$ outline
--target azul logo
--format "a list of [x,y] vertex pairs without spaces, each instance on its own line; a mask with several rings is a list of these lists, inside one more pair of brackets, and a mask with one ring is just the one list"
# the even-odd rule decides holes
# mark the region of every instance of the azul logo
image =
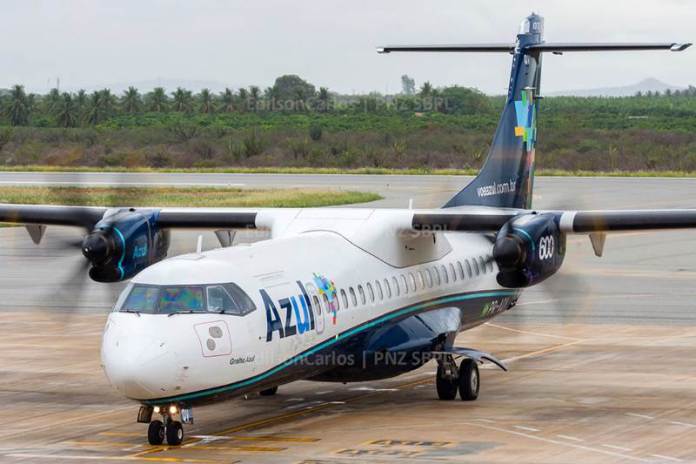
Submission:
[[332,314],[332,323],[336,325],[338,306],[337,297],[337,293],[334,282],[323,276],[315,273],[313,275],[314,282],[318,289],[320,295],[326,296],[329,308]]
[[304,333],[315,328],[315,320],[312,305],[309,297],[305,288],[301,282],[297,281],[300,293],[297,295],[284,298],[277,301],[278,305],[284,314],[280,313],[275,303],[266,290],[262,289],[260,291],[264,303],[267,321],[267,332],[266,341],[269,342],[273,339],[273,335],[276,331],[281,339],[286,337]]
[[534,149],[536,138],[536,107],[533,94],[533,89],[524,89],[521,93],[521,101],[514,101],[517,125],[515,128],[515,136],[523,138],[523,141],[527,143],[527,152]]
[[147,245],[145,244],[141,246],[135,246],[133,252],[133,258],[136,259],[143,258],[147,256]]

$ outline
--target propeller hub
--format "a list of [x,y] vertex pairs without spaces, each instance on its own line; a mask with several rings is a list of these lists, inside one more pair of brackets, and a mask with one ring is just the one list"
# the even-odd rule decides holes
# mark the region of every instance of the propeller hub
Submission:
[[495,245],[493,251],[493,256],[496,262],[501,269],[511,269],[524,262],[525,257],[525,253],[524,249],[521,245],[520,241],[517,237],[508,235],[498,240]]
[[98,265],[107,262],[111,254],[110,240],[102,232],[93,232],[84,238],[82,245],[82,254],[94,265]]

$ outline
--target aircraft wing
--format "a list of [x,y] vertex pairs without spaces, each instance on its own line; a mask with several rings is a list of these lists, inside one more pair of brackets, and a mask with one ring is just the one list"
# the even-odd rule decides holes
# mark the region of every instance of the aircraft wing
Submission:
[[168,229],[185,228],[227,229],[240,228],[256,228],[256,222],[257,210],[245,208],[115,208],[72,206],[27,205],[0,204],[0,222],[22,224],[76,226],[91,230],[97,223],[110,214],[123,211],[130,212],[146,211],[156,213],[156,223],[159,227]]
[[[569,233],[618,232],[628,231],[696,228],[696,209],[628,210],[566,211],[551,211],[541,210],[533,211],[491,208],[461,209],[448,208],[427,210],[392,210],[410,216],[410,229],[424,231],[496,232],[511,219],[520,215],[534,213],[539,214],[546,213],[555,215],[562,231]],[[105,217],[118,212],[146,212],[154,214],[157,226],[167,229],[211,229],[266,228],[275,218],[298,210],[283,208],[116,208],[95,207],[0,204],[0,222],[22,224],[75,226],[90,229]],[[353,211],[332,208],[332,217],[340,216],[342,211]]]
[[412,229],[426,231],[496,232],[511,219],[519,215],[533,213],[537,214],[548,213],[555,215],[560,228],[563,232],[580,234],[635,231],[640,230],[655,230],[696,228],[696,209],[627,210],[565,211],[553,211],[497,210],[493,209],[487,213],[477,212],[434,210],[413,213],[412,222]]

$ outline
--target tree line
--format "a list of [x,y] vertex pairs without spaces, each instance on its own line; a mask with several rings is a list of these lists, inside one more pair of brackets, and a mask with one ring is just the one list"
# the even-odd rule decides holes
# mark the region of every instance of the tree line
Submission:
[[309,113],[366,112],[370,113],[416,111],[424,112],[435,111],[444,113],[469,114],[490,110],[489,98],[476,90],[456,86],[436,89],[427,82],[423,84],[419,92],[393,96],[386,96],[376,93],[364,95],[341,95],[330,91],[325,87],[318,88],[295,75],[285,75],[277,78],[274,85],[262,91],[257,85],[234,90],[228,88],[218,94],[203,88],[198,94],[180,87],[170,93],[160,86],[144,94],[134,87],[130,87],[118,96],[109,89],[97,90],[89,93],[84,90],[73,92],[60,92],[56,87],[43,96],[26,92],[22,84],[0,93],[0,111],[6,124],[16,126],[61,127],[66,128],[98,125],[114,117],[152,113],[179,113],[185,115],[209,115],[223,113],[267,113],[272,112]]

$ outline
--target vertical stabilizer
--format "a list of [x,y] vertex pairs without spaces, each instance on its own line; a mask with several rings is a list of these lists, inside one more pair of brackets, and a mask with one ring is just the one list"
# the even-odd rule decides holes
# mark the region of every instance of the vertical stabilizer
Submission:
[[448,201],[444,207],[452,207],[464,205],[479,205],[514,208],[531,208],[534,174],[534,166],[538,102],[536,96],[539,92],[541,68],[541,52],[531,47],[543,42],[543,18],[532,13],[522,24],[513,53],[513,57],[509,88],[504,110],[502,114],[485,163],[477,177],[461,191]]

